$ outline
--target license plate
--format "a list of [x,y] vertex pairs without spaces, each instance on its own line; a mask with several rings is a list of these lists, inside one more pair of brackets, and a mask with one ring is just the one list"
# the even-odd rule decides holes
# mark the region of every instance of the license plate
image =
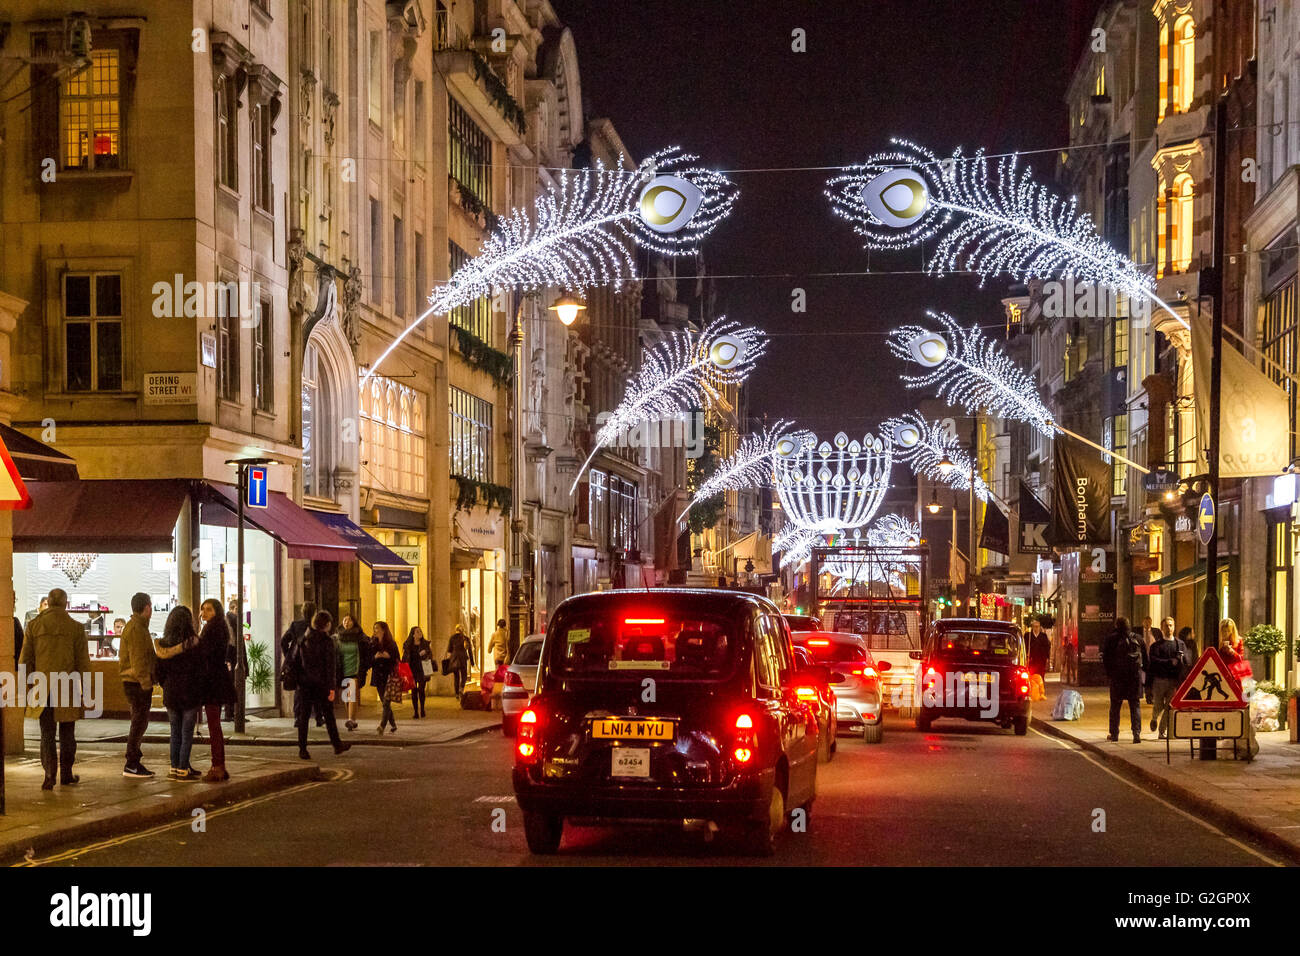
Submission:
[[963,676],[966,684],[991,684],[993,681],[993,675],[986,672],[984,673],[968,673]]
[[592,725],[591,736],[595,738],[617,740],[672,742],[675,738],[675,721],[660,719],[595,719]]
[[611,777],[625,777],[646,778],[650,777],[650,748],[636,748],[616,747],[611,750]]

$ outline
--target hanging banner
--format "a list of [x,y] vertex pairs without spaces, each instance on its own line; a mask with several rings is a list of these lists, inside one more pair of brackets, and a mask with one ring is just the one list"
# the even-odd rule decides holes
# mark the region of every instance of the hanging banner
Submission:
[[1022,479],[1020,483],[1018,532],[1019,552],[1029,554],[1050,554],[1052,550],[1052,515]]
[[[1220,478],[1239,478],[1278,475],[1289,465],[1289,405],[1286,393],[1225,339],[1222,350],[1220,419]],[[1207,447],[1209,430],[1212,331],[1209,319],[1190,317],[1194,389],[1199,448]]]
[[1054,542],[1060,546],[1077,546],[1109,542],[1109,515],[1112,480],[1111,466],[1096,451],[1065,435],[1059,434],[1054,437]]
[[979,545],[982,549],[1006,555],[1010,554],[1009,546],[1010,536],[1007,516],[991,501],[986,503],[984,522],[980,537]]

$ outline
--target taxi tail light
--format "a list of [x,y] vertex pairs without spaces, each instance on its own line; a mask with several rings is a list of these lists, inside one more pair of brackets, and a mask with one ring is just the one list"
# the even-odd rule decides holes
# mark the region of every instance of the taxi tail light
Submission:
[[516,759],[520,764],[532,764],[537,762],[539,758],[539,731],[541,724],[541,715],[536,708],[530,707],[520,715],[517,730]]
[[739,765],[748,765],[755,759],[757,747],[757,738],[754,718],[749,713],[742,713],[737,716],[735,723],[735,730],[731,755],[735,763]]
[[1027,668],[1016,668],[1013,673],[1013,679],[1019,695],[1027,697],[1030,693],[1030,676]]

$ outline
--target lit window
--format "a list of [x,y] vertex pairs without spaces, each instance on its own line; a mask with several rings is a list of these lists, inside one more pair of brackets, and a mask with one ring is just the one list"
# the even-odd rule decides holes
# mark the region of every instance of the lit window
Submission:
[[1169,229],[1169,241],[1171,252],[1172,272],[1186,272],[1191,263],[1193,249],[1194,229],[1194,184],[1189,174],[1181,174],[1173,183],[1173,196],[1170,202]]
[[[362,459],[365,471],[364,484],[395,494],[423,497],[426,493],[425,447],[426,443],[425,414],[426,395],[394,381],[375,376],[371,380],[370,388],[362,392],[360,409],[361,417]],[[453,452],[457,436],[452,430]]]
[[492,482],[494,477],[492,465],[492,404],[482,399],[455,387],[450,388],[450,436],[451,474],[483,482]]
[[98,49],[91,52],[91,66],[65,79],[60,90],[60,136],[64,169],[121,169],[122,104],[121,99],[121,55],[118,49]]
[[1173,75],[1173,86],[1171,98],[1172,109],[1176,112],[1186,112],[1191,108],[1195,84],[1195,48],[1196,26],[1191,16],[1183,15],[1174,24]]

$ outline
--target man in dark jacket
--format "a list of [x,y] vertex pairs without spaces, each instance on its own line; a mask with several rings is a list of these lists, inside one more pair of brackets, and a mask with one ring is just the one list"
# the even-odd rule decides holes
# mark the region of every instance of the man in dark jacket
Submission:
[[1103,649],[1103,664],[1109,681],[1110,699],[1108,741],[1118,741],[1120,707],[1126,700],[1129,705],[1134,744],[1140,743],[1142,676],[1149,666],[1145,647],[1140,636],[1130,631],[1127,619],[1117,617],[1114,629],[1107,639]]
[[1152,643],[1149,653],[1149,671],[1152,676],[1152,691],[1153,707],[1150,729],[1156,731],[1158,725],[1160,739],[1166,739],[1170,709],[1170,699],[1189,669],[1187,660],[1188,652],[1185,643],[1173,635],[1174,620],[1166,617],[1161,638]]
[[1051,651],[1051,640],[1043,628],[1040,619],[1035,616],[1031,622],[1029,630],[1024,633],[1023,638],[1027,654],[1028,668],[1031,674],[1037,674],[1045,681],[1048,669]]
[[[288,659],[296,642],[310,629],[311,622],[316,614],[316,605],[310,601],[301,604],[301,616],[293,621],[282,637],[281,646],[282,660]],[[323,714],[318,712],[316,716],[316,726],[322,726],[324,722]]]
[[333,622],[329,612],[321,611],[314,614],[311,625],[302,636],[295,641],[292,649],[297,685],[294,708],[298,737],[300,759],[311,759],[307,747],[308,726],[313,710],[322,716],[335,753],[340,754],[351,748],[349,744],[343,743],[339,736],[332,705],[339,682],[336,644],[330,634]]

